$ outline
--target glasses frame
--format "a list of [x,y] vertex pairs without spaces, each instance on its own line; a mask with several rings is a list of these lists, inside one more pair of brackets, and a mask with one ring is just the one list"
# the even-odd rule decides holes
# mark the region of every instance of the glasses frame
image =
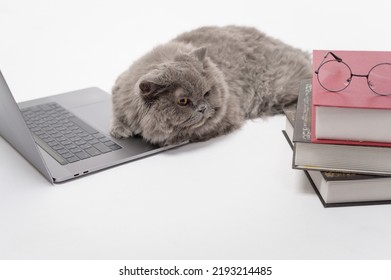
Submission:
[[[381,96],[390,96],[391,94],[391,93],[387,94],[381,93],[376,92],[375,90],[371,88],[371,85],[369,79],[370,73],[377,67],[381,65],[390,65],[391,67],[391,63],[381,63],[377,64],[370,69],[366,75],[360,74],[354,74],[348,64],[347,64],[339,57],[332,52],[330,50],[324,57],[316,71],[315,69],[315,74],[317,75],[317,79],[320,86],[327,91],[332,92],[340,92],[344,90],[350,85],[353,78],[354,77],[359,77],[366,78],[369,89],[374,93]],[[337,61],[338,63],[342,63],[348,68],[350,72],[350,76],[347,80],[348,84],[343,88],[339,90],[330,90],[323,86],[319,78],[319,71],[321,67],[328,63],[333,62],[334,62]],[[326,59],[330,54],[335,60],[329,60],[325,61]]]

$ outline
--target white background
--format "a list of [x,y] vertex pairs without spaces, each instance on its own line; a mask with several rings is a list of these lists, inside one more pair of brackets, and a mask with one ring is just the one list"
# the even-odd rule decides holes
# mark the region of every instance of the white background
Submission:
[[[194,144],[108,170],[80,179],[53,187],[29,164],[4,141],[0,138],[0,259],[378,259],[391,257],[391,227],[389,221],[391,205],[324,209],[301,171],[291,170],[291,151],[281,133],[285,126],[284,116],[277,116],[262,120],[250,121],[238,132],[204,143]],[[22,101],[91,86],[97,86],[109,92],[116,78],[133,61],[156,45],[166,42],[180,33],[200,26],[233,24],[254,26],[270,35],[307,51],[316,49],[391,50],[390,15],[391,5],[389,1],[248,1],[171,1],[32,1],[0,0],[0,67],[17,101]]]

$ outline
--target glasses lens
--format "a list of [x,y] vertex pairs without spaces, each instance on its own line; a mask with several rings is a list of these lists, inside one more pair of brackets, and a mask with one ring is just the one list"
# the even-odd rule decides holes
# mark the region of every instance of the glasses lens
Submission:
[[351,72],[349,67],[345,63],[332,60],[331,61],[327,61],[320,67],[318,75],[318,80],[322,87],[329,91],[333,92],[337,92],[342,90],[346,88],[350,84],[351,78]]
[[383,63],[385,64],[380,64],[371,69],[368,76],[368,84],[372,91],[373,91],[378,94],[383,95],[391,95],[391,64]]

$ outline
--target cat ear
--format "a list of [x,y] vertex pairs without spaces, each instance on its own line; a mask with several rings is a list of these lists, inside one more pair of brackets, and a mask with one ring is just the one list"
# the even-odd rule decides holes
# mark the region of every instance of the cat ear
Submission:
[[200,61],[202,62],[205,58],[206,57],[207,49],[206,47],[203,47],[199,48],[191,52],[190,55],[191,55],[195,57]]
[[161,89],[164,87],[164,86],[156,84],[156,83],[150,81],[144,80],[140,82],[139,87],[143,96],[149,96],[152,94],[156,93]]

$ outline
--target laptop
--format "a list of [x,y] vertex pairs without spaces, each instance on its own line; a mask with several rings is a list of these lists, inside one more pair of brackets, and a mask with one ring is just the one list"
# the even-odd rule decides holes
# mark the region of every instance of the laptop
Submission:
[[140,137],[117,139],[110,136],[109,127],[112,113],[111,104],[111,95],[98,88],[94,87],[23,102],[17,104],[0,70],[0,135],[26,159],[44,176],[52,183],[58,183],[73,179],[120,164],[138,159],[185,144],[163,147],[159,147],[148,143]]

